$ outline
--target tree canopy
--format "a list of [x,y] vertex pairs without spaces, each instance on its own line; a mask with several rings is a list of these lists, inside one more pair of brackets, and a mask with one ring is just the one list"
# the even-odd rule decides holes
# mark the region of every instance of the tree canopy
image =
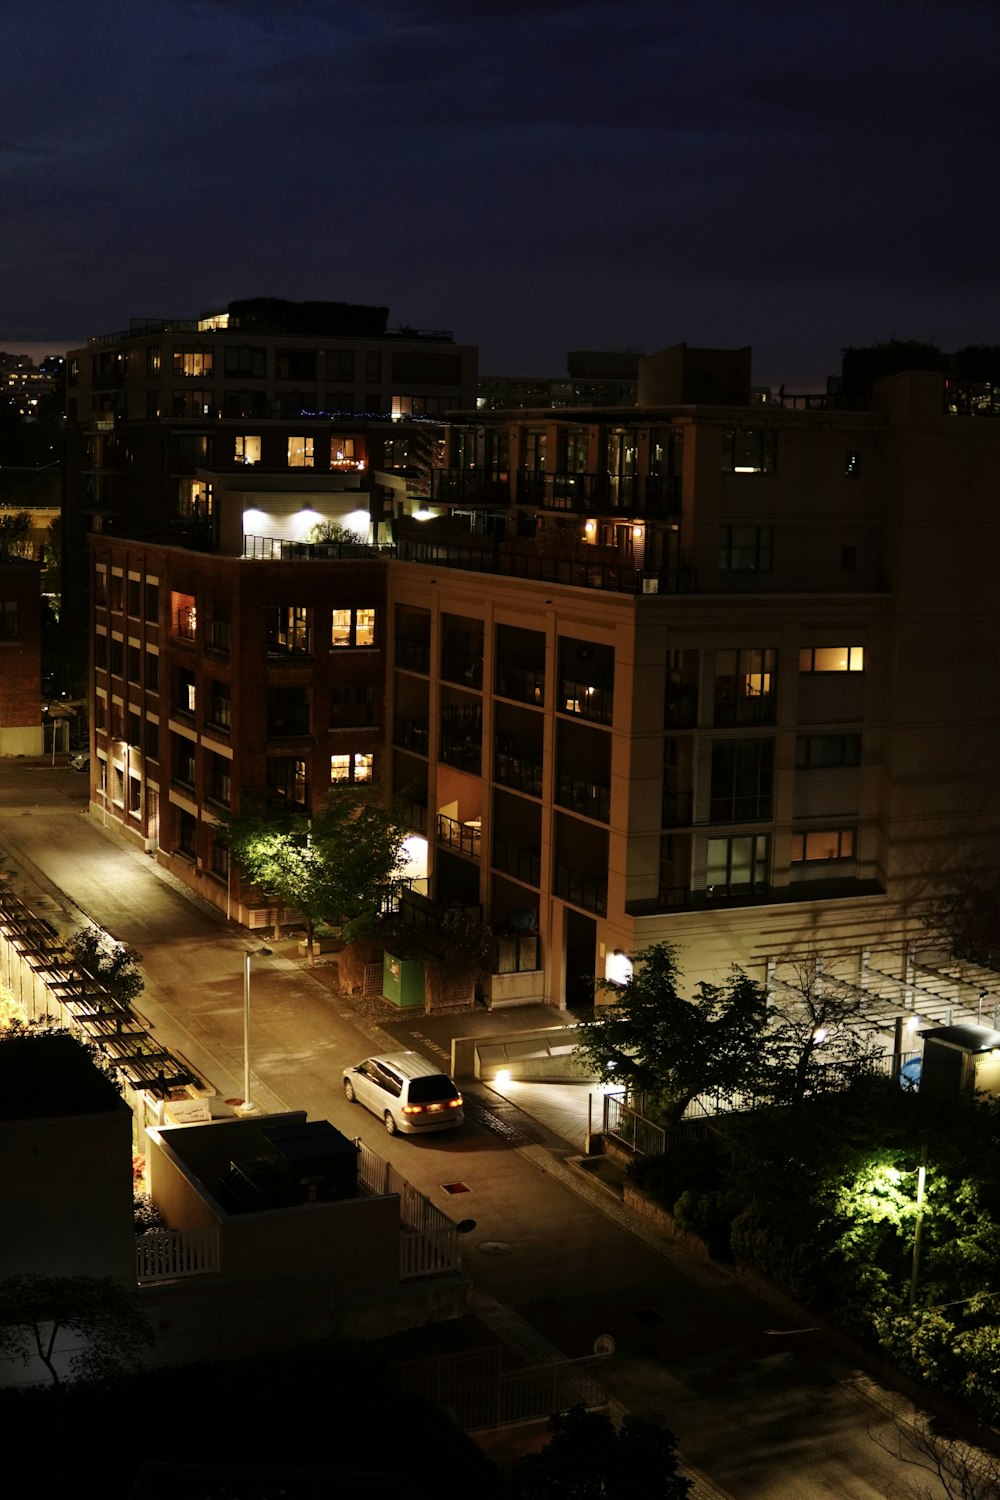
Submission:
[[521,1459],[512,1473],[514,1500],[633,1500],[636,1495],[648,1496],[650,1500],[685,1500],[692,1483],[679,1472],[675,1436],[659,1421],[628,1415],[617,1432],[609,1416],[579,1406],[554,1414],[549,1420],[550,1439],[544,1448]]
[[323,811],[311,818],[281,809],[253,807],[233,815],[224,826],[234,861],[242,876],[269,896],[301,914],[311,943],[318,922],[340,923],[377,911],[381,898],[399,874],[404,833],[387,809],[351,788],[333,790]]
[[57,1366],[57,1344],[60,1332],[85,1341],[69,1358],[69,1368],[74,1379],[105,1380],[120,1377],[137,1367],[142,1346],[153,1341],[153,1333],[135,1298],[112,1279],[83,1276],[43,1276],[30,1274],[12,1277],[0,1282],[0,1352],[28,1364],[36,1355],[49,1371],[54,1387],[62,1384]]
[[735,968],[724,986],[700,982],[693,1002],[678,995],[680,975],[673,946],[659,943],[636,953],[632,973],[624,985],[601,980],[598,987],[613,992],[613,1002],[598,1009],[578,1026],[580,1051],[604,1081],[625,1084],[633,1093],[645,1095],[646,1105],[670,1122],[678,1120],[692,1099],[705,1092],[727,1097],[756,1085],[762,1036],[768,1023],[766,990]]

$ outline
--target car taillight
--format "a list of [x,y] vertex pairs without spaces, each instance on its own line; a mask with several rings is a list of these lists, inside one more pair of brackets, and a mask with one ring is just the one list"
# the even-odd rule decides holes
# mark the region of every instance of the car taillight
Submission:
[[455,1098],[448,1101],[448,1108],[462,1108],[463,1100],[461,1094]]
[[425,1106],[422,1105],[409,1104],[402,1106],[402,1114],[407,1115],[423,1113]]

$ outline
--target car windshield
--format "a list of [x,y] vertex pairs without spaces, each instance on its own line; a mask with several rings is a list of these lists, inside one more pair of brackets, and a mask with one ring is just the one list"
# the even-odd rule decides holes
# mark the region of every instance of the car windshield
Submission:
[[458,1097],[459,1091],[451,1078],[442,1074],[414,1077],[410,1082],[408,1098],[413,1103],[422,1104],[443,1101]]

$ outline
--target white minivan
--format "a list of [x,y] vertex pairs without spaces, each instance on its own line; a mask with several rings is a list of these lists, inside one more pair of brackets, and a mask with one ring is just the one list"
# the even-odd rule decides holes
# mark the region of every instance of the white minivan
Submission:
[[458,1127],[464,1121],[463,1098],[454,1081],[436,1065],[413,1050],[369,1058],[344,1070],[343,1079],[347,1101],[360,1103],[382,1119],[388,1134],[415,1134]]

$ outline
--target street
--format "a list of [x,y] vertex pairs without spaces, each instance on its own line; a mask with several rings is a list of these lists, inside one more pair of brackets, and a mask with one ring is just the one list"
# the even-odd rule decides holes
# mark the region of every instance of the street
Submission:
[[[612,1334],[617,1347],[601,1378],[630,1410],[659,1414],[677,1434],[682,1455],[736,1500],[835,1495],[850,1500],[906,1495],[910,1471],[878,1446],[872,1435],[895,1448],[890,1394],[878,1392],[815,1334],[798,1331],[714,1264],[691,1260],[668,1246],[569,1163],[575,1148],[535,1128],[519,1137],[487,1087],[463,1085],[469,1105],[464,1128],[421,1138],[389,1138],[378,1118],[343,1097],[342,1068],[376,1051],[399,1050],[399,1026],[384,1030],[290,957],[287,942],[275,953],[251,957],[251,1096],[265,1110],[302,1109],[369,1143],[454,1220],[474,1219],[476,1228],[462,1239],[464,1265],[483,1289],[507,1305],[567,1357],[588,1354],[599,1334]],[[56,925],[66,931],[77,909],[141,952],[146,989],[138,1004],[160,1041],[187,1059],[225,1098],[243,1096],[243,955],[262,946],[164,879],[148,856],[124,847],[85,813],[86,778],[68,769],[0,761],[0,851],[29,902],[33,896],[62,914]],[[483,1017],[453,1017],[455,1034],[483,1028]]]

